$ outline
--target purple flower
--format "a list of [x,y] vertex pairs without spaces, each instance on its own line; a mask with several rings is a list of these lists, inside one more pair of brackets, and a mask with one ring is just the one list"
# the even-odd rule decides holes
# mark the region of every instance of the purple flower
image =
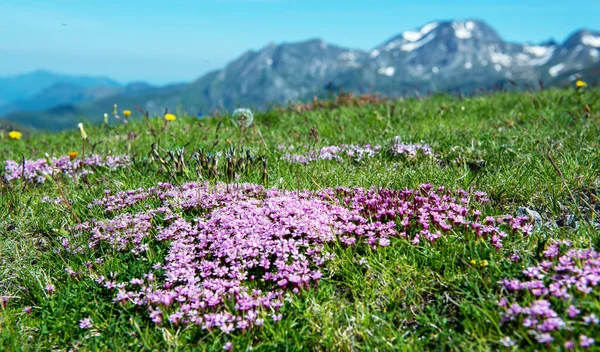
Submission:
[[575,307],[576,306],[570,305],[567,309],[568,316],[571,318],[573,318],[579,314],[580,312],[580,310]]
[[393,143],[390,149],[392,155],[394,156],[405,155],[411,157],[415,157],[420,151],[424,155],[434,155],[429,145],[425,144],[406,144],[401,142],[401,137],[397,136],[393,138]]
[[0,296],[0,303],[2,307],[6,307],[7,302],[12,298],[8,296]]
[[[348,246],[363,244],[374,248],[391,246],[393,236],[400,236],[411,242],[426,246],[457,231],[467,231],[500,247],[507,231],[516,236],[523,231],[523,226],[508,221],[502,222],[486,218],[482,211],[485,195],[460,190],[456,192],[426,184],[414,189],[350,188],[325,189],[318,191],[289,191],[248,184],[212,184],[205,182],[179,185],[160,184],[155,187],[118,192],[107,192],[89,206],[99,208],[113,216],[80,224],[71,229],[72,237],[86,239],[87,247],[78,246],[79,241],[69,240],[66,251],[74,255],[121,252],[130,253],[134,259],[148,261],[148,249],[157,244],[167,249],[164,258],[152,258],[153,268],[134,277],[127,272],[104,276],[96,282],[112,291],[114,303],[144,307],[154,324],[198,325],[205,329],[219,329],[226,333],[262,325],[268,316],[277,321],[283,318],[279,311],[287,294],[297,294],[318,285],[324,265],[335,257],[328,244],[342,243]],[[532,325],[543,324],[550,331],[560,325],[551,308],[538,304],[535,308],[546,315],[532,321]],[[507,289],[545,289],[540,279],[538,284],[505,280]],[[514,315],[533,308],[517,305],[512,307]],[[319,157],[333,157],[334,149],[322,151]],[[355,157],[361,153],[357,148],[346,149]]]
[[79,321],[79,327],[82,329],[88,329],[92,328],[93,324],[92,325],[92,320],[88,317]]
[[575,345],[575,342],[572,340],[568,340],[570,341],[566,341],[564,344],[565,349],[571,350],[569,349],[574,349]]
[[231,342],[227,342],[223,347],[223,350],[228,351],[232,351],[233,347],[233,344]]
[[[582,312],[576,307],[587,304],[585,295],[596,289],[600,281],[600,254],[593,249],[585,249],[569,248],[572,244],[567,241],[558,241],[548,245],[544,254],[546,259],[537,266],[530,267],[523,271],[530,281],[522,281],[505,279],[499,282],[512,295],[517,299],[525,299],[521,305],[504,307],[503,324],[519,324],[536,334],[536,340],[540,343],[551,343],[555,338],[549,333],[564,330],[572,330],[574,326],[579,326],[582,322],[589,325],[600,323],[594,312],[584,316],[579,320],[575,320]],[[588,347],[595,343],[594,339],[582,334],[579,339],[579,346]],[[561,306],[574,302],[568,305],[565,311],[567,317],[561,318],[553,305]],[[538,298],[527,306],[529,300],[517,291],[525,291]],[[569,350],[575,347],[575,341],[567,341],[564,346]],[[522,320],[516,318],[523,315]]]
[[536,336],[536,339],[539,343],[543,344],[552,342],[555,339],[548,333],[544,333]]
[[51,284],[50,284],[46,286],[45,285],[45,290],[50,294],[52,294],[55,290],[55,285]]
[[585,335],[581,334],[579,337],[579,346],[586,348],[594,344],[595,340],[592,338],[588,337]]
[[134,278],[130,280],[130,283],[133,285],[143,285],[145,280],[141,279]]
[[585,316],[584,315],[583,319],[586,324],[597,324],[599,323],[599,319],[597,318],[595,314],[590,314]]
[[[47,176],[62,174],[74,179],[80,178],[92,173],[92,168],[105,168],[112,170],[125,167],[132,163],[127,156],[109,156],[103,158],[95,154],[83,159],[77,159],[71,160],[69,156],[64,156],[57,158],[48,158],[33,160],[26,160],[23,162],[17,162],[13,160],[7,160],[5,163],[5,176],[8,181],[16,179],[22,179],[28,182],[37,183],[44,183]],[[44,197],[44,201],[56,204],[63,200],[52,201]]]
[[500,344],[506,347],[511,347],[516,345],[516,341],[515,341],[508,336],[505,336],[499,340]]
[[[281,158],[287,162],[305,164],[321,160],[330,160],[343,161],[346,157],[356,162],[360,162],[363,158],[370,158],[380,154],[382,147],[379,145],[344,145],[337,146],[325,146],[316,151],[309,151],[304,154],[286,154]],[[395,137],[389,150],[391,156],[398,156],[402,155],[413,158],[419,153],[427,156],[433,154],[431,148],[425,144],[405,144],[400,141],[400,137]],[[286,146],[280,145],[279,150],[284,150]],[[293,150],[293,145],[288,149]],[[440,192],[445,189],[441,188]]]

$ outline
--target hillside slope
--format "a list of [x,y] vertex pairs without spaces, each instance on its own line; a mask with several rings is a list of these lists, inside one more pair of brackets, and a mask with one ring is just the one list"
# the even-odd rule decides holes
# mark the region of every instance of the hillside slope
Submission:
[[402,32],[368,51],[338,47],[317,39],[294,43],[271,44],[257,51],[248,51],[218,71],[211,72],[190,83],[170,87],[142,89],[133,95],[126,92],[103,99],[65,106],[46,111],[9,114],[6,119],[33,126],[44,126],[57,130],[73,124],[75,120],[83,116],[94,122],[100,121],[104,112],[109,111],[114,103],[131,109],[135,104],[154,114],[160,114],[166,109],[184,111],[193,115],[223,108],[232,109],[241,106],[260,108],[273,104],[310,99],[314,96],[327,96],[327,87],[359,93],[376,92],[386,96],[399,96],[428,91],[460,91],[467,94],[478,89],[489,89],[502,85],[511,89],[518,89],[507,83],[516,81],[520,88],[536,86],[540,80],[547,86],[573,81],[576,74],[583,74],[590,85],[595,85],[600,80],[592,68],[600,62],[600,33],[588,30],[575,31],[564,43],[548,42],[536,44],[522,44],[505,42],[490,26],[481,21],[472,19],[463,21],[441,21],[429,23],[415,30]]

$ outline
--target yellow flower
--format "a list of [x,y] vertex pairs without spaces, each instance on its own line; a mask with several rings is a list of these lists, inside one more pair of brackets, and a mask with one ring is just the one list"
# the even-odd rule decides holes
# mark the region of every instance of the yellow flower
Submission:
[[577,79],[575,83],[575,86],[578,88],[583,88],[587,87],[587,83],[584,81],[580,79]]
[[123,115],[127,118],[131,115],[131,111],[129,110],[123,110]]
[[68,155],[71,160],[73,160],[78,156],[78,152],[69,152]]
[[470,260],[470,264],[475,265],[476,265],[477,261],[476,263],[476,260],[472,259]]
[[8,134],[11,139],[13,139],[17,140],[21,139],[22,135],[22,133],[18,131],[12,131]]
[[488,266],[488,262],[487,260],[484,260],[480,261],[480,266],[482,267],[486,267]]
[[168,113],[164,115],[165,120],[170,121],[174,121],[176,120],[176,116],[173,114]]
[[79,128],[81,133],[82,139],[88,139],[87,133],[85,131],[83,127],[83,125],[84,124],[80,123],[78,124],[78,128]]

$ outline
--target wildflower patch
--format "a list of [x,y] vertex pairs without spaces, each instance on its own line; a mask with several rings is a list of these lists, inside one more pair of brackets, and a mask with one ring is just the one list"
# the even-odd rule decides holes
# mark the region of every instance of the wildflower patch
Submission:
[[[543,253],[543,259],[538,265],[529,267],[523,271],[526,280],[504,279],[500,284],[508,295],[500,300],[499,304],[503,309],[502,325],[505,330],[524,336],[531,335],[540,344],[562,345],[567,349],[572,349],[577,346],[587,348],[596,342],[592,337],[600,334],[599,318],[600,310],[596,302],[599,293],[598,286],[600,282],[600,253],[593,249],[572,249],[570,241],[558,241],[549,245]],[[513,337],[507,335],[500,342],[508,347],[518,343]]]
[[[248,184],[243,185],[198,183],[180,185],[160,184],[156,187],[116,193],[107,192],[105,197],[94,202],[89,208],[102,209],[113,218],[86,222],[75,227],[72,237],[62,239],[63,246],[69,253],[95,257],[95,263],[106,262],[115,251],[132,253],[136,260],[151,261],[145,274],[134,278],[124,272],[113,276],[100,270],[92,276],[97,283],[112,291],[115,303],[140,306],[147,310],[149,318],[157,324],[198,325],[205,329],[217,328],[226,333],[262,325],[266,319],[279,320],[284,296],[315,286],[323,275],[322,268],[335,255],[328,250],[328,243],[339,242],[347,246],[363,244],[376,248],[389,246],[393,237],[405,238],[414,244],[434,242],[457,231],[472,233],[472,237],[483,238],[499,248],[504,237],[511,233],[522,235],[530,232],[531,228],[524,218],[505,217],[501,221],[491,217],[482,217],[480,208],[488,201],[484,193],[453,192],[426,184],[416,189],[393,190],[389,189],[337,188],[318,191],[286,191]],[[153,248],[167,244],[165,258],[154,259]]]
[[[403,143],[400,137],[396,135],[391,144],[387,149],[380,145],[373,145],[369,144],[363,145],[347,145],[343,144],[338,146],[335,145],[322,147],[316,150],[310,150],[305,153],[297,154],[286,153],[282,158],[282,160],[292,163],[306,164],[320,160],[332,160],[341,161],[348,159],[357,162],[367,158],[371,158],[386,152],[392,157],[397,157],[402,156],[413,159],[419,156],[432,156],[433,152],[431,148],[428,144],[418,144]],[[279,149],[285,149],[281,145]]]
[[62,174],[74,179],[79,178],[92,173],[95,168],[104,168],[112,170],[129,166],[131,162],[128,156],[110,156],[103,157],[96,154],[81,159],[77,157],[77,153],[69,153],[69,155],[56,158],[45,158],[34,160],[24,160],[20,162],[8,159],[5,163],[5,178],[9,181],[18,179],[22,179],[27,182],[40,183],[44,183],[48,177],[55,175]]

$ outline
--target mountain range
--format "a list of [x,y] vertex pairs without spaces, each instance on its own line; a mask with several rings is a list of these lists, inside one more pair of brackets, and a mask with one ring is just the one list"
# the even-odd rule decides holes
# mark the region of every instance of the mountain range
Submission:
[[432,91],[459,91],[468,93],[480,88],[487,89],[510,82],[517,82],[522,86],[537,86],[541,80],[545,86],[560,86],[568,84],[579,74],[591,85],[600,83],[600,32],[584,29],[576,31],[562,43],[551,41],[534,44],[507,43],[490,26],[479,20],[472,19],[462,21],[438,21],[429,23],[415,30],[402,32],[367,51],[336,46],[317,39],[294,43],[270,44],[257,51],[250,50],[228,64],[223,69],[207,73],[193,82],[159,87],[138,83],[122,86],[106,78],[56,80],[51,83],[36,86],[37,92],[24,95],[20,89],[11,89],[5,78],[0,80],[0,115],[9,121],[32,127],[56,130],[73,127],[75,122],[83,117],[92,122],[101,121],[104,112],[110,112],[114,103],[129,110],[138,105],[152,114],[162,114],[166,107],[171,111],[183,111],[193,115],[210,112],[216,109],[232,109],[239,106],[262,108],[270,105],[327,96],[327,87],[357,93],[375,92],[387,96],[400,96],[410,93]]

